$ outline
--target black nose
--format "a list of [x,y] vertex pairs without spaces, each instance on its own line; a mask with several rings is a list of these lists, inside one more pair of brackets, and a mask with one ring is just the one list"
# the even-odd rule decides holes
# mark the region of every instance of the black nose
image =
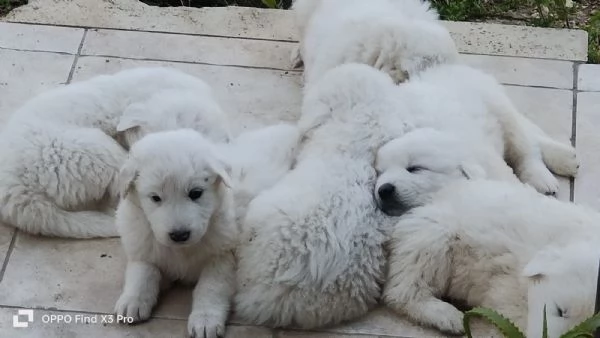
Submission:
[[391,184],[387,183],[381,185],[378,190],[378,194],[381,199],[384,200],[388,199],[394,196],[395,192],[395,186]]
[[169,233],[169,237],[175,242],[184,242],[188,240],[190,236],[190,231],[186,230],[177,230]]

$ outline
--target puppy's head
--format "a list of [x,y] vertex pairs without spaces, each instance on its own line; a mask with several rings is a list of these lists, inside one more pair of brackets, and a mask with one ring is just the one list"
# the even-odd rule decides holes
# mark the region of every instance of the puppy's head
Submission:
[[392,140],[378,150],[376,162],[378,177],[374,193],[379,208],[388,215],[398,216],[415,207],[425,204],[433,194],[454,180],[480,178],[485,177],[485,171],[464,148],[466,144],[452,135],[431,129],[421,128],[412,131],[399,138]]
[[600,257],[600,249],[596,243],[588,242],[580,242],[563,247],[547,248],[538,252],[523,270],[523,276],[528,279],[528,320],[527,337],[535,338],[542,337],[544,305],[546,307],[548,338],[557,338],[573,327],[594,314],[596,287]]
[[159,92],[145,101],[133,103],[127,107],[120,118],[117,127],[117,132],[124,147],[128,149],[137,141],[146,135],[154,132],[184,128],[191,128],[199,131],[209,139],[221,142],[227,142],[230,138],[229,126],[224,113],[216,101],[207,93],[176,90],[164,90]]
[[230,168],[217,154],[212,144],[196,131],[188,129],[175,130],[150,134],[134,144],[127,160],[120,172],[119,182],[121,198],[129,198],[140,207],[151,227],[156,240],[163,245],[175,247],[192,245],[198,242],[207,231],[212,219],[219,211],[224,194],[230,186]]

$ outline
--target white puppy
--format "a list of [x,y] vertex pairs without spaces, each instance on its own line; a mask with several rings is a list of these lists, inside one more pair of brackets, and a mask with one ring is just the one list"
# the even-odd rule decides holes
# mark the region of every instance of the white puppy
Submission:
[[137,68],[110,75],[104,75],[56,89],[35,97],[13,114],[0,137],[4,145],[0,151],[3,160],[0,166],[0,219],[28,233],[78,238],[117,236],[113,215],[118,196],[116,177],[131,144],[146,133],[186,126],[205,132],[213,139],[225,141],[229,138],[228,123],[218,104],[213,100],[210,87],[201,80],[173,69],[163,68]]
[[[235,284],[234,248],[238,239],[239,228],[235,221],[235,195],[231,188],[232,184],[242,186],[244,198],[272,185],[290,168],[299,135],[296,127],[278,125],[246,133],[233,145],[215,145],[195,131],[186,129],[150,134],[133,145],[127,161],[121,171],[119,181],[123,198],[117,210],[117,225],[128,260],[124,289],[115,307],[116,314],[133,317],[137,321],[148,319],[157,300],[161,281],[166,285],[176,280],[195,284],[192,309],[188,323],[188,331],[191,336],[212,338],[223,335]],[[255,153],[254,157],[242,157],[247,153]],[[231,162],[236,168],[232,178]]]
[[576,241],[564,247],[552,246],[538,252],[526,266],[522,274],[528,278],[528,305],[527,338],[542,338],[544,308],[546,306],[548,338],[557,338],[570,329],[589,317],[594,313],[598,276],[598,268],[600,257],[600,247],[598,241],[584,240],[586,241]]
[[312,83],[328,70],[340,64],[356,62],[370,65],[387,73],[397,82],[402,82],[432,65],[443,63],[452,63],[458,60],[458,54],[452,38],[446,28],[439,22],[437,13],[427,1],[414,0],[295,0],[293,6],[300,35],[300,47],[292,54],[292,59],[297,66],[304,62],[305,83]]
[[385,239],[383,231],[392,220],[377,210],[372,195],[376,176],[373,166],[376,149],[384,142],[405,132],[407,126],[402,122],[405,112],[392,97],[393,83],[389,76],[366,65],[346,64],[329,71],[314,87],[309,88],[305,96],[299,125],[304,137],[294,168],[271,188],[258,195],[250,204],[243,225],[244,236],[238,252],[238,291],[235,298],[235,310],[238,318],[251,323],[278,326],[295,326],[310,328],[333,324],[360,316],[376,305],[380,294],[380,284],[384,275],[385,261],[382,244]]
[[558,174],[572,177],[576,174],[579,164],[573,147],[553,140],[516,109],[500,84],[492,77],[476,69],[462,65],[438,65],[425,71],[397,88],[396,97],[410,106],[411,120],[418,128],[384,145],[378,152],[376,166],[379,174],[375,196],[382,210],[391,215],[399,215],[411,208],[426,203],[432,194],[453,180],[468,178],[485,178],[508,181],[516,181],[515,173],[520,180],[531,185],[543,193],[553,195],[558,191],[559,183],[548,168]]
[[[527,327],[527,292],[532,281],[539,281],[529,292],[535,327],[539,327],[540,302],[545,302],[550,314],[563,317],[568,324],[550,324],[551,329],[561,331],[583,317],[592,315],[595,283],[591,282],[597,275],[599,250],[588,251],[582,258],[572,252],[572,247],[588,240],[598,243],[600,239],[600,214],[577,205],[539,194],[533,189],[522,184],[483,180],[456,181],[436,193],[429,204],[413,209],[402,217],[393,230],[389,247],[389,269],[384,291],[384,303],[419,323],[457,334],[463,331],[463,314],[451,304],[440,300],[444,297],[474,306],[489,307],[502,313],[523,328]],[[543,260],[535,256],[546,249],[565,259]],[[576,284],[578,290],[568,290]],[[541,330],[533,335],[528,337],[539,336]],[[572,313],[574,318],[565,319]],[[550,316],[550,322],[557,321]]]

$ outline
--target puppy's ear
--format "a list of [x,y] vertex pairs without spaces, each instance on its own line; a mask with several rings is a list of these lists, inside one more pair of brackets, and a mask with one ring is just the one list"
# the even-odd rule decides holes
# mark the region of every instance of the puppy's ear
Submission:
[[534,282],[538,282],[544,279],[549,272],[553,269],[553,262],[560,258],[556,252],[552,250],[544,250],[537,252],[524,268],[522,272],[523,276]]
[[462,163],[458,168],[462,175],[469,180],[486,178],[486,173],[484,168],[477,164],[473,163]]
[[117,132],[124,132],[130,130],[134,128],[139,128],[143,124],[147,106],[139,103],[135,103],[128,106],[124,111],[117,125]]
[[217,156],[212,156],[210,160],[209,159],[209,164],[211,168],[219,177],[221,181],[226,186],[230,188],[234,187],[233,186],[231,176],[232,168],[230,164],[224,159]]
[[123,166],[120,171],[118,179],[119,192],[121,198],[125,198],[134,185],[135,180],[138,175],[138,170],[137,166],[135,162],[132,158],[128,158]]

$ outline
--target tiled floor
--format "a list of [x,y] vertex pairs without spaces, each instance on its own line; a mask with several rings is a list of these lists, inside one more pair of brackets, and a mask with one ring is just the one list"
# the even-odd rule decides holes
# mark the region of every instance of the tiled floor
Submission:
[[[301,98],[300,72],[290,70],[289,54],[294,44],[294,35],[288,13],[237,9],[200,10],[182,18],[175,9],[166,9],[158,27],[132,15],[122,20],[109,20],[113,8],[104,6],[107,1],[99,1],[99,15],[85,20],[79,17],[70,22],[63,22],[63,17],[47,12],[34,16],[30,6],[7,19],[37,24],[0,23],[0,124],[28,98],[53,87],[134,66],[149,65],[166,65],[182,69],[209,82],[233,119],[235,132],[283,120],[293,121],[297,117]],[[189,290],[174,290],[164,296],[152,320],[142,325],[128,326],[103,323],[101,315],[110,313],[121,290],[124,265],[123,255],[118,239],[78,241],[32,237],[0,225],[0,326],[0,337],[149,337],[179,337],[184,335],[190,300]],[[559,198],[586,204],[600,210],[600,158],[596,154],[600,147],[600,79],[600,66],[581,64],[585,53],[585,38],[580,32],[540,30],[492,25],[448,23],[466,62],[489,71],[505,84],[508,93],[519,108],[553,136],[565,142],[575,141],[582,161],[581,174],[572,185],[565,179]],[[385,310],[378,310],[360,321],[320,332],[280,331],[244,326],[233,319],[226,337],[331,337],[410,337],[441,336],[436,332],[419,328]],[[35,308],[34,322],[27,328],[12,328],[12,318],[20,308]],[[72,320],[69,324],[55,322],[59,315]],[[55,6],[68,6],[63,11],[73,10],[71,0]],[[95,318],[97,322],[79,323],[85,318]],[[34,7],[48,0],[30,1]],[[154,16],[155,9],[143,9]],[[59,27],[54,24],[76,26],[81,27]]]

